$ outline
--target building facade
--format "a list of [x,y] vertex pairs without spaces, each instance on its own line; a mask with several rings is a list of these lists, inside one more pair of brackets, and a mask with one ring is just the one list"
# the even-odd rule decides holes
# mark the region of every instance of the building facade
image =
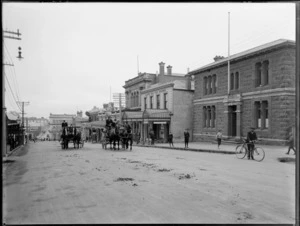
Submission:
[[166,142],[168,134],[172,131],[175,139],[180,139],[183,134],[178,129],[181,125],[185,128],[191,128],[191,123],[192,115],[188,116],[192,111],[187,112],[184,108],[191,110],[193,95],[191,76],[186,76],[183,74],[172,73],[172,66],[167,66],[167,73],[165,73],[165,63],[161,62],[159,64],[159,74],[141,73],[136,77],[125,82],[125,86],[126,102],[126,107],[122,114],[122,121],[130,124],[135,135],[140,134],[142,140],[149,138],[149,134],[151,130],[154,132],[155,139],[161,142]]
[[193,139],[197,141],[210,141],[214,139],[217,130],[221,129],[225,138],[239,140],[247,135],[250,127],[254,127],[257,134],[262,143],[269,144],[285,144],[287,135],[295,125],[295,42],[287,40],[281,39],[270,43],[230,56],[230,73],[228,73],[228,58],[216,57],[215,62],[192,71],[188,74],[195,76],[195,93],[193,105],[194,110],[193,119],[194,123],[193,132]]

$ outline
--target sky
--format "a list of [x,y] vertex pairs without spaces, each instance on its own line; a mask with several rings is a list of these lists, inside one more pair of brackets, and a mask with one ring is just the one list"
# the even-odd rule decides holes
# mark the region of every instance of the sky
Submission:
[[[15,31],[19,29],[21,40],[4,38],[3,47],[4,64],[14,64],[4,66],[5,82],[5,105],[8,111],[14,111],[21,112],[22,108],[19,102],[25,102],[24,107],[25,117],[40,117],[49,118],[50,114],[74,114],[78,111],[86,112],[95,107],[102,108],[104,103],[113,102],[113,93],[125,93],[124,85],[126,81],[137,76],[139,72],[155,73],[159,71],[159,62],[164,62],[166,66],[171,65],[173,73],[185,73],[213,62],[215,55],[228,56],[228,49],[231,55],[280,39],[287,39],[295,41],[295,3],[174,3],[103,3],[99,2],[81,3],[33,3],[20,2],[8,3],[2,2],[2,26],[4,31]],[[23,60],[17,59],[19,46],[21,47]],[[228,40],[230,36],[230,48],[228,48]]]

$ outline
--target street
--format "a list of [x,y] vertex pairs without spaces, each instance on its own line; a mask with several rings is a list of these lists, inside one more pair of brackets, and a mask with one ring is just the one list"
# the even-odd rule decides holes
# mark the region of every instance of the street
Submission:
[[234,154],[228,154],[197,152],[157,148],[148,148],[134,146],[132,151],[124,150],[103,150],[100,144],[85,143],[83,149],[76,149],[62,150],[57,141],[46,141],[27,144],[9,157],[9,163],[3,163],[3,219],[6,224],[53,224],[114,223],[260,223],[295,223],[295,162],[279,162],[278,157],[294,158],[294,155],[284,156],[284,151],[265,149],[266,157],[262,162],[250,161],[246,159],[237,159]]

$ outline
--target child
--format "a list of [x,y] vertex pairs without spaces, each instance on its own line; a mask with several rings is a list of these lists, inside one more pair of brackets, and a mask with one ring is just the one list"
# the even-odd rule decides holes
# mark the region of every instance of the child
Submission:
[[221,144],[222,135],[221,130],[218,130],[218,132],[216,136],[218,145],[218,149],[220,149],[220,147],[219,147]]

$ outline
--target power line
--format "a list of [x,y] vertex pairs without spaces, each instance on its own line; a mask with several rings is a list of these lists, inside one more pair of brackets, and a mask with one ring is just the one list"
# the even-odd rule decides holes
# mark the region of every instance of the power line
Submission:
[[7,74],[4,74],[7,82],[9,86],[10,90],[14,100],[15,100],[16,103],[20,110],[21,110],[17,103],[17,101],[12,90],[8,79],[6,75]]
[[[13,66],[13,70],[10,70],[14,73],[12,73],[13,75],[12,77],[14,84],[16,88],[16,95],[18,100],[20,100],[20,96],[19,89],[16,76],[15,68]],[[5,48],[9,57],[11,62],[13,61],[7,48],[6,44],[4,43]]]

